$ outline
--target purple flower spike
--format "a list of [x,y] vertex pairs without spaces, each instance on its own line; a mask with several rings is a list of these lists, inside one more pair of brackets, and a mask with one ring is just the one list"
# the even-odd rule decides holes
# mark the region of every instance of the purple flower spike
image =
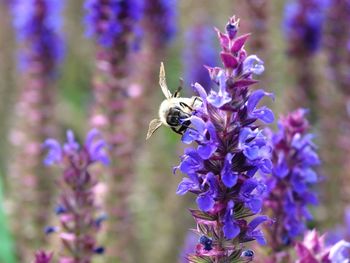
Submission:
[[285,247],[291,245],[297,236],[302,235],[306,228],[305,223],[312,218],[307,206],[317,204],[317,199],[315,195],[311,190],[311,186],[319,182],[318,176],[314,169],[320,162],[316,152],[316,148],[312,141],[313,136],[307,133],[309,126],[307,121],[304,116],[307,111],[300,109],[282,118],[279,123],[279,132],[269,134],[272,142],[272,161],[273,163],[272,176],[267,178],[267,185],[269,185],[268,194],[265,200],[267,207],[271,209],[275,217],[281,219],[272,226],[268,231],[274,240],[273,245],[274,251],[279,251]]
[[294,0],[288,2],[285,8],[284,26],[285,36],[290,46],[290,52],[298,52],[315,53],[320,47],[321,43],[323,26],[325,19],[325,13],[327,5],[327,0]]
[[[264,106],[256,108],[262,97],[271,95],[261,90],[254,92],[248,88],[257,82],[252,77],[263,72],[263,62],[254,55],[248,56],[243,47],[249,35],[238,36],[239,23],[237,19],[232,17],[226,27],[226,33],[217,32],[222,49],[221,56],[223,67],[207,67],[213,88],[207,92],[204,87],[197,83],[193,86],[203,101],[201,106],[197,107],[190,118],[191,126],[183,135],[182,140],[185,144],[197,144],[196,148],[187,148],[178,167],[181,172],[187,175],[181,182],[177,190],[177,194],[182,195],[189,192],[196,195],[198,209],[190,210],[197,224],[198,234],[201,238],[196,247],[196,252],[188,257],[189,262],[218,262],[237,262],[243,259],[245,263],[255,253],[251,250],[243,250],[243,243],[256,240],[261,244],[265,243],[264,236],[257,226],[269,220],[265,217],[248,218],[260,213],[263,202],[263,196],[267,186],[257,178],[256,172],[268,173],[272,172],[271,147],[256,122],[259,119],[268,123],[273,121],[273,112]],[[243,253],[245,258],[240,258]]]
[[[103,247],[98,246],[96,239],[97,232],[100,230],[102,222],[105,220],[105,216],[97,216],[97,207],[94,201],[95,197],[95,192],[94,188],[98,182],[97,177],[89,171],[90,166],[98,162],[104,163],[108,163],[108,159],[105,151],[106,143],[101,139],[98,130],[93,130],[88,133],[85,143],[81,148],[76,140],[73,132],[69,129],[63,148],[56,140],[50,139],[46,140],[44,145],[49,148],[49,153],[44,163],[60,165],[64,170],[59,182],[60,190],[60,195],[58,205],[55,210],[57,216],[61,224],[61,227],[49,226],[45,228],[46,234],[58,233],[62,242],[63,249],[59,251],[62,256],[58,262],[91,262],[92,257],[96,254],[101,254],[105,251]],[[39,251],[36,256],[36,262],[41,263],[49,262],[52,256]]]
[[14,19],[13,24],[16,30],[18,42],[26,44],[29,48],[20,50],[19,56],[20,60],[20,68],[24,70],[28,70],[32,63],[41,59],[49,73],[52,74],[59,61],[63,58],[63,43],[60,34],[62,23],[61,13],[64,5],[65,0],[18,0],[14,1],[13,8]]
[[143,0],[127,0],[115,1],[91,0],[87,0],[84,6],[87,12],[85,19],[86,31],[86,35],[90,37],[95,37],[100,45],[108,48],[113,46],[120,39],[126,38],[125,32],[128,32],[129,36],[128,37],[132,36],[134,45],[136,45],[139,40],[138,36],[142,35],[138,22],[143,16]]

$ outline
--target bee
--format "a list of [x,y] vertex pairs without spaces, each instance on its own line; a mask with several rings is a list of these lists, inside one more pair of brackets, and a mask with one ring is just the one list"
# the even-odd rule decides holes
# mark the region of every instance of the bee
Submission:
[[159,108],[159,118],[152,120],[149,124],[149,128],[147,133],[146,140],[150,138],[155,131],[162,125],[168,126],[175,132],[179,134],[183,134],[187,129],[191,123],[188,119],[191,115],[195,108],[201,105],[202,101],[200,97],[196,96],[192,96],[191,98],[184,98],[180,97],[180,92],[182,88],[182,85],[180,85],[173,95],[168,89],[166,81],[164,66],[162,62],[160,68],[159,80],[159,84],[163,93],[166,98],[161,104]]

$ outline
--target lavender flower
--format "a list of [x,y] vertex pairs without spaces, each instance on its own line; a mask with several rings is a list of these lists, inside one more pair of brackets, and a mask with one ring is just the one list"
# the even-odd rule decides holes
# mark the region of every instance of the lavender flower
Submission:
[[[101,138],[98,130],[91,130],[88,134],[83,147],[76,141],[72,131],[67,131],[67,141],[62,147],[59,142],[53,139],[47,139],[44,144],[45,148],[48,148],[48,154],[44,162],[49,165],[58,165],[62,167],[64,171],[59,183],[60,189],[59,205],[60,209],[56,209],[56,213],[59,219],[61,225],[60,229],[55,227],[48,227],[55,230],[50,233],[58,232],[64,249],[61,254],[60,262],[69,262],[86,263],[91,262],[93,255],[103,253],[104,249],[97,245],[96,236],[101,224],[99,217],[97,215],[97,208],[94,201],[94,188],[99,181],[94,174],[89,171],[91,165],[99,162],[106,165],[109,163],[106,151],[106,143]],[[39,253],[36,255],[43,255]]]
[[[109,1],[99,0],[86,0],[84,6],[87,12],[85,19],[86,31],[87,36],[96,38],[99,44],[104,47],[111,47],[117,45],[119,41],[124,41],[127,39],[135,44],[139,41],[138,36],[140,36],[141,32],[138,22],[142,17],[143,13],[143,0],[113,0]],[[134,34],[130,34],[131,31]]]
[[294,0],[288,2],[285,8],[284,27],[285,35],[288,42],[291,53],[309,53],[311,54],[315,52],[320,48],[324,21],[325,19],[324,14],[327,1],[325,0]]
[[318,182],[318,176],[313,168],[321,163],[316,152],[316,146],[312,143],[313,135],[308,133],[309,125],[304,116],[307,111],[302,108],[282,118],[279,123],[279,132],[270,135],[273,146],[272,160],[273,164],[272,176],[267,179],[269,193],[265,201],[267,207],[271,209],[276,222],[269,231],[271,238],[271,245],[275,251],[279,251],[284,247],[289,245],[294,241],[296,237],[303,234],[306,229],[305,222],[313,218],[307,208],[308,204],[317,205],[317,197],[310,187]]
[[309,105],[310,111],[310,117],[311,121],[315,120],[318,115],[317,105],[319,93],[316,89],[317,85],[316,80],[314,62],[312,59],[319,48],[321,43],[322,29],[324,21],[324,13],[327,2],[327,0],[294,0],[287,3],[285,10],[284,29],[287,43],[288,55],[292,58],[293,72],[295,76],[297,84],[296,90],[291,95],[291,103],[290,108],[296,108],[301,107],[304,105]]
[[133,159],[135,149],[134,145],[135,133],[134,123],[129,106],[132,96],[129,77],[131,70],[130,55],[135,53],[135,49],[140,43],[140,33],[139,21],[143,14],[144,0],[86,0],[85,5],[87,14],[85,20],[87,33],[96,39],[96,71],[93,78],[94,98],[91,121],[91,126],[100,129],[111,148],[111,159],[119,161],[113,161],[106,171],[108,175],[107,184],[108,189],[106,199],[106,206],[109,217],[107,224],[108,242],[111,249],[107,251],[107,261],[135,262],[130,258],[135,255],[130,252],[134,237],[131,215],[128,199],[133,179],[133,172],[134,164],[129,161]]
[[193,27],[187,32],[185,41],[186,47],[183,58],[184,62],[185,81],[187,86],[195,81],[202,85],[208,93],[212,85],[212,82],[205,67],[206,66],[213,66],[217,63],[217,58],[214,47],[214,38],[215,36],[213,30],[207,26],[202,24]]
[[190,192],[196,195],[199,209],[190,210],[197,223],[197,232],[201,237],[195,253],[188,256],[189,262],[197,262],[201,260],[209,262],[232,262],[240,258],[245,262],[251,261],[254,253],[243,253],[242,244],[256,239],[261,244],[265,244],[264,236],[258,228],[260,224],[269,221],[268,216],[257,216],[249,222],[247,217],[260,214],[265,186],[255,175],[257,171],[267,173],[271,172],[272,164],[270,158],[270,149],[265,138],[256,122],[258,119],[264,122],[269,123],[273,121],[273,112],[266,107],[257,107],[260,100],[265,96],[272,96],[262,90],[250,91],[248,87],[257,82],[252,75],[262,73],[263,68],[262,61],[255,56],[248,56],[243,47],[249,35],[237,36],[239,21],[233,16],[226,26],[226,33],[218,32],[220,43],[223,50],[220,54],[224,67],[208,68],[212,81],[218,86],[207,94],[203,87],[197,82],[194,86],[203,101],[202,107],[197,108],[190,120],[193,126],[186,131],[181,140],[187,144],[196,142],[197,147],[190,147],[186,149],[177,168],[187,175],[178,186],[177,194],[181,195]]
[[[329,0],[329,7],[327,11],[327,17],[325,37],[324,43],[329,57],[329,69],[331,81],[334,83],[339,90],[348,96],[349,92],[350,74],[349,75],[350,60],[348,55],[350,46],[350,30],[348,26],[350,19],[350,2],[346,0]],[[346,105],[342,105],[343,108]]]
[[52,86],[56,75],[59,63],[63,55],[63,43],[60,36],[61,22],[61,12],[65,1],[57,0],[16,0],[11,3],[13,15],[13,24],[16,32],[19,49],[19,59],[18,64],[20,69],[18,83],[20,87],[18,102],[15,107],[14,129],[10,132],[11,142],[13,146],[13,161],[9,167],[11,195],[13,202],[13,229],[17,243],[17,249],[21,262],[32,256],[32,248],[41,245],[44,241],[42,235],[33,240],[33,237],[48,220],[46,208],[50,205],[55,192],[54,183],[50,178],[49,173],[41,164],[42,154],[41,144],[44,139],[54,135],[55,129],[53,123],[55,90]]
[[61,12],[63,7],[64,1],[58,0],[14,0],[13,10],[14,18],[13,24],[16,29],[17,38],[18,42],[26,44],[26,49],[21,50],[20,56],[20,65],[23,70],[29,69],[36,62],[40,62],[45,64],[44,68],[50,73],[55,67],[57,63],[63,56],[63,44],[59,35],[62,23],[61,16]]
[[166,43],[172,40],[175,35],[177,30],[176,26],[177,10],[177,0],[150,0],[145,2],[145,12],[147,15],[147,20],[146,27],[152,27],[153,30],[155,30],[158,37],[157,41],[160,43]]

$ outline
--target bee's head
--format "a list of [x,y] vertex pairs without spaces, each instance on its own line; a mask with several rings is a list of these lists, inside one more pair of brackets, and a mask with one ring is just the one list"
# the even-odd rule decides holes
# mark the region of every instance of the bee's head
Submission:
[[176,106],[177,107],[173,107],[169,108],[166,119],[167,124],[170,126],[175,127],[181,125],[182,125],[183,121],[191,116],[180,108],[181,107]]

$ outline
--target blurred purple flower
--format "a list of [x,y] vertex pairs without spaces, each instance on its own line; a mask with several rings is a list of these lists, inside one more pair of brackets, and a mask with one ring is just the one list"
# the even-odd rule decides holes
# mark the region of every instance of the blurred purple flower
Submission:
[[321,163],[316,152],[316,146],[312,143],[313,135],[307,133],[309,126],[307,121],[304,116],[307,111],[300,109],[282,118],[279,123],[279,132],[269,134],[272,142],[273,152],[272,158],[273,164],[273,171],[272,176],[267,178],[268,194],[265,200],[266,206],[272,210],[274,217],[279,219],[270,230],[273,234],[274,244],[276,251],[292,243],[297,236],[302,235],[306,229],[305,222],[313,218],[308,210],[307,205],[317,205],[317,198],[310,187],[319,181],[317,173],[312,169]]
[[303,51],[309,53],[314,53],[320,48],[323,28],[323,26],[325,19],[325,10],[328,4],[328,0],[290,0],[286,5],[284,19],[284,33],[289,45],[290,51],[293,52],[299,52]]
[[196,246],[198,241],[198,236],[194,233],[191,230],[186,236],[186,238],[180,254],[179,262],[184,263],[188,263],[187,256],[195,251]]
[[184,78],[185,80],[186,86],[188,86],[195,82],[196,82],[203,86],[207,92],[210,90],[213,84],[208,74],[208,70],[204,66],[215,66],[218,61],[217,55],[215,51],[216,46],[214,40],[215,40],[215,36],[214,32],[211,27],[204,24],[200,24],[193,27],[188,30],[185,37],[185,47],[183,57],[184,72],[185,74]]
[[93,129],[88,133],[83,150],[79,151],[79,143],[75,140],[74,133],[70,130],[68,130],[66,135],[67,141],[62,147],[58,141],[54,139],[48,139],[45,141],[43,146],[48,149],[48,153],[43,162],[47,165],[59,164],[66,158],[77,158],[80,151],[87,155],[89,163],[100,162],[105,165],[109,165],[109,160],[107,155],[106,150],[107,145],[105,141],[101,139],[101,135],[97,129]]
[[58,205],[55,210],[61,224],[61,228],[52,226],[46,227],[45,232],[48,234],[58,232],[61,239],[64,250],[59,262],[91,262],[91,258],[96,254],[103,254],[104,248],[97,245],[96,236],[105,217],[97,216],[97,208],[94,200],[95,196],[94,192],[94,188],[98,182],[97,177],[89,171],[89,167],[93,164],[98,162],[107,165],[109,162],[106,152],[106,144],[97,130],[93,129],[87,135],[84,145],[80,146],[71,130],[67,131],[66,143],[61,146],[59,142],[53,139],[47,139],[43,146],[48,149],[48,154],[44,162],[48,165],[56,164],[61,166],[64,170],[59,182],[60,190],[60,195]]
[[53,255],[53,253],[48,253],[44,251],[38,251],[37,253],[36,251],[34,263],[50,263],[52,259]]
[[143,15],[144,4],[143,0],[112,0],[108,1],[100,0],[86,0],[84,6],[87,12],[85,19],[86,32],[87,36],[96,38],[99,44],[105,47],[111,47],[123,39],[131,37],[133,45],[137,44],[142,33],[139,22]]
[[162,43],[170,42],[174,37],[176,33],[177,29],[177,0],[146,0],[145,3],[145,12],[148,16],[149,22],[153,25],[157,25],[157,31],[159,31],[157,35],[159,37],[158,41]]
[[26,69],[30,66],[30,62],[35,61],[40,59],[45,61],[49,71],[53,69],[58,61],[63,57],[63,43],[59,35],[62,25],[62,19],[61,14],[65,1],[61,0],[15,0],[13,3],[13,13],[14,17],[13,24],[16,30],[17,40],[19,43],[23,43],[28,49],[22,49],[19,55],[21,69]]
[[260,243],[265,243],[262,232],[258,229],[259,225],[270,220],[264,216],[253,219],[248,223],[248,217],[260,213],[263,195],[266,187],[255,175],[259,170],[265,173],[270,173],[272,166],[270,158],[271,150],[264,135],[255,123],[259,119],[273,121],[273,115],[270,109],[264,108],[264,112],[260,112],[256,107],[261,97],[268,94],[260,91],[251,92],[248,87],[257,82],[253,78],[253,74],[263,73],[262,61],[255,56],[248,57],[243,45],[247,39],[247,35],[236,37],[239,22],[233,17],[226,26],[226,33],[217,32],[222,47],[221,58],[223,62],[224,68],[214,67],[208,67],[209,75],[214,84],[219,87],[215,90],[210,90],[209,95],[198,82],[193,86],[204,102],[201,106],[195,109],[194,114],[190,117],[191,127],[183,134],[182,141],[187,144],[195,142],[198,146],[194,148],[187,148],[177,169],[187,175],[179,185],[177,194],[183,195],[188,192],[194,193],[197,197],[197,203],[199,210],[190,210],[197,223],[198,234],[202,237],[196,248],[196,253],[188,256],[189,262],[200,262],[197,260],[205,258],[208,262],[241,260],[246,261],[239,246],[233,248],[230,244],[237,244],[256,240]]
[[303,241],[296,243],[295,248],[298,260],[297,259],[296,263],[331,263],[329,256],[330,251],[329,247],[326,247],[325,242],[325,236],[320,237],[316,230],[311,230],[313,231],[306,232]]
[[343,240],[341,240],[332,246],[329,253],[329,259],[332,261],[330,262],[341,263],[349,263],[350,253],[350,243]]
[[349,261],[350,243],[342,240],[331,246],[326,246],[325,241],[325,237],[324,235],[320,237],[316,230],[312,230],[305,234],[303,242],[298,242],[295,246],[297,257],[296,263],[348,263]]

